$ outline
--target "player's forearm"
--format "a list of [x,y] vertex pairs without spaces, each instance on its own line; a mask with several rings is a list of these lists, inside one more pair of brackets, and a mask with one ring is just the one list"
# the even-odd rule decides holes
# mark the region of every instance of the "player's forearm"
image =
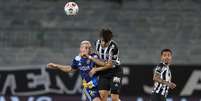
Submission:
[[90,56],[89,55],[89,59],[96,63],[97,65],[101,66],[105,66],[106,63],[104,62],[99,60],[99,59],[94,58]]
[[69,72],[73,71],[72,67],[67,65],[68,66],[57,64],[56,64],[58,69],[64,72]]
[[89,59],[96,63],[98,65],[102,67],[105,67],[105,69],[112,68],[112,62],[107,62],[107,63],[100,60],[96,58],[94,58],[90,56],[89,55]]
[[154,77],[153,80],[160,83],[168,85],[166,84],[170,83],[158,77]]
[[107,67],[97,67],[96,70],[96,72],[103,71],[103,70],[107,70],[109,68]]

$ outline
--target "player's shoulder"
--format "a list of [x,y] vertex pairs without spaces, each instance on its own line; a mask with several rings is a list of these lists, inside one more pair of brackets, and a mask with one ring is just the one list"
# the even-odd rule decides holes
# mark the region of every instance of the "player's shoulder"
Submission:
[[74,57],[75,62],[76,61],[80,61],[81,60],[81,56],[79,55],[78,55]]
[[99,39],[95,41],[97,42],[95,43],[100,43],[102,41]]
[[111,40],[111,44],[116,45],[117,47],[117,42],[113,40]]
[[118,47],[118,45],[116,41],[112,40],[111,39],[110,43],[112,46],[117,47]]
[[117,41],[111,40],[110,43],[111,47],[117,50],[118,50],[118,46],[116,42]]
[[166,65],[163,63],[159,63],[157,66],[157,68],[162,68]]

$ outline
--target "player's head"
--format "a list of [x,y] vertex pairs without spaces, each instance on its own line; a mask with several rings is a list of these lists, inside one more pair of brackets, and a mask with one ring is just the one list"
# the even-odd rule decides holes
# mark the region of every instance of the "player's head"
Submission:
[[163,49],[161,52],[161,61],[167,64],[170,64],[172,60],[172,53],[171,49]]
[[85,40],[81,42],[80,47],[80,53],[85,53],[90,54],[91,53],[91,49],[92,45],[91,45],[90,41]]
[[113,34],[111,30],[109,29],[102,29],[100,32],[101,45],[103,46],[110,42],[113,36]]

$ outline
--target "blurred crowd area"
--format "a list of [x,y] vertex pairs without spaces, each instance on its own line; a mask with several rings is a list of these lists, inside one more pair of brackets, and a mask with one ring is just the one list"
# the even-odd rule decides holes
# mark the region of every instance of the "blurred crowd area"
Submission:
[[162,48],[172,48],[174,56],[173,63],[176,64],[200,64],[201,56],[201,4],[201,0],[74,0],[79,6],[79,12],[77,16],[67,16],[64,12],[64,4],[71,0],[0,0],[0,50],[1,48],[0,57],[0,66],[27,65],[38,65],[45,64],[52,61],[63,64],[70,63],[72,59],[78,52],[79,44],[81,40],[89,40],[93,42],[98,39],[98,34],[101,28],[110,28],[114,34],[114,40],[118,43],[120,51],[121,63],[126,64],[155,64],[159,62],[159,55]]

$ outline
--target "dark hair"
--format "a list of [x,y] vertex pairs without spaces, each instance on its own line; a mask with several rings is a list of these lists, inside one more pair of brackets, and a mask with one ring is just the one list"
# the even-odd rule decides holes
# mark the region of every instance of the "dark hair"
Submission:
[[164,48],[161,52],[161,56],[164,52],[170,52],[172,55],[172,50],[167,48],[165,50]]
[[108,42],[112,39],[113,35],[112,31],[109,29],[102,29],[100,32],[100,36],[103,40],[104,41],[107,43]]

